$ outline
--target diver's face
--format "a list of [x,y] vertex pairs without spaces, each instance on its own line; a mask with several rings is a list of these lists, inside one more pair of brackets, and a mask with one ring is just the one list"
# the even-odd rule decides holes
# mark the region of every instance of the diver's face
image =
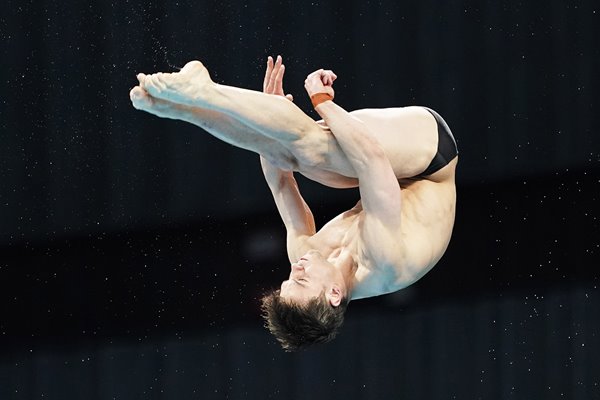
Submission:
[[331,264],[317,251],[311,250],[306,254],[297,262],[292,264],[289,279],[282,283],[280,291],[280,296],[287,300],[291,300],[295,302],[304,303],[308,302],[311,298],[318,297],[329,285],[333,280],[335,271],[335,267]]

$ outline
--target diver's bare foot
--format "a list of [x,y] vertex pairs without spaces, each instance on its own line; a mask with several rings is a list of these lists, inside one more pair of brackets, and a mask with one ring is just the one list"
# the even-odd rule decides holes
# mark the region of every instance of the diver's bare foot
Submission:
[[187,63],[181,71],[174,73],[158,73],[150,75],[138,74],[138,79],[142,88],[155,99],[160,99],[179,104],[191,106],[204,106],[208,105],[212,90],[216,85],[210,78],[208,71],[200,61],[192,61]]
[[134,107],[139,110],[146,111],[152,107],[154,103],[154,99],[148,95],[146,91],[139,86],[135,86],[129,93],[131,102]]
[[144,89],[139,86],[135,86],[130,92],[130,98],[133,105],[136,109],[144,111],[162,118],[166,118],[189,121],[194,115],[194,108],[188,106],[174,103],[161,99],[154,98],[147,93]]

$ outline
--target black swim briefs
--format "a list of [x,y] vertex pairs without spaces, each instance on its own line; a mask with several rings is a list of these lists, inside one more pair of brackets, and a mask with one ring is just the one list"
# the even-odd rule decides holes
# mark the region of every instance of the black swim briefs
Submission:
[[426,107],[422,107],[433,115],[437,123],[438,139],[438,147],[437,152],[428,167],[420,174],[416,177],[422,177],[430,175],[436,172],[444,167],[458,155],[458,151],[456,142],[448,125],[442,117],[435,111]]

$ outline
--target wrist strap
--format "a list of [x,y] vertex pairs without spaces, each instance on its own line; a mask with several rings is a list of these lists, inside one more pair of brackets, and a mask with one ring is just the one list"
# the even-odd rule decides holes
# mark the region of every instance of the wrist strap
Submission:
[[310,97],[313,107],[314,108],[315,108],[320,104],[326,101],[333,100],[333,96],[327,93],[316,93]]

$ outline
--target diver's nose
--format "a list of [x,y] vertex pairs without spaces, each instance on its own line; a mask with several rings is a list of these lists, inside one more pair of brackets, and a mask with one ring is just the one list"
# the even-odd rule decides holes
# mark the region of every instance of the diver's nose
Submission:
[[299,263],[294,263],[291,265],[292,271],[296,271],[299,272],[304,271],[304,267],[303,266],[298,264]]

